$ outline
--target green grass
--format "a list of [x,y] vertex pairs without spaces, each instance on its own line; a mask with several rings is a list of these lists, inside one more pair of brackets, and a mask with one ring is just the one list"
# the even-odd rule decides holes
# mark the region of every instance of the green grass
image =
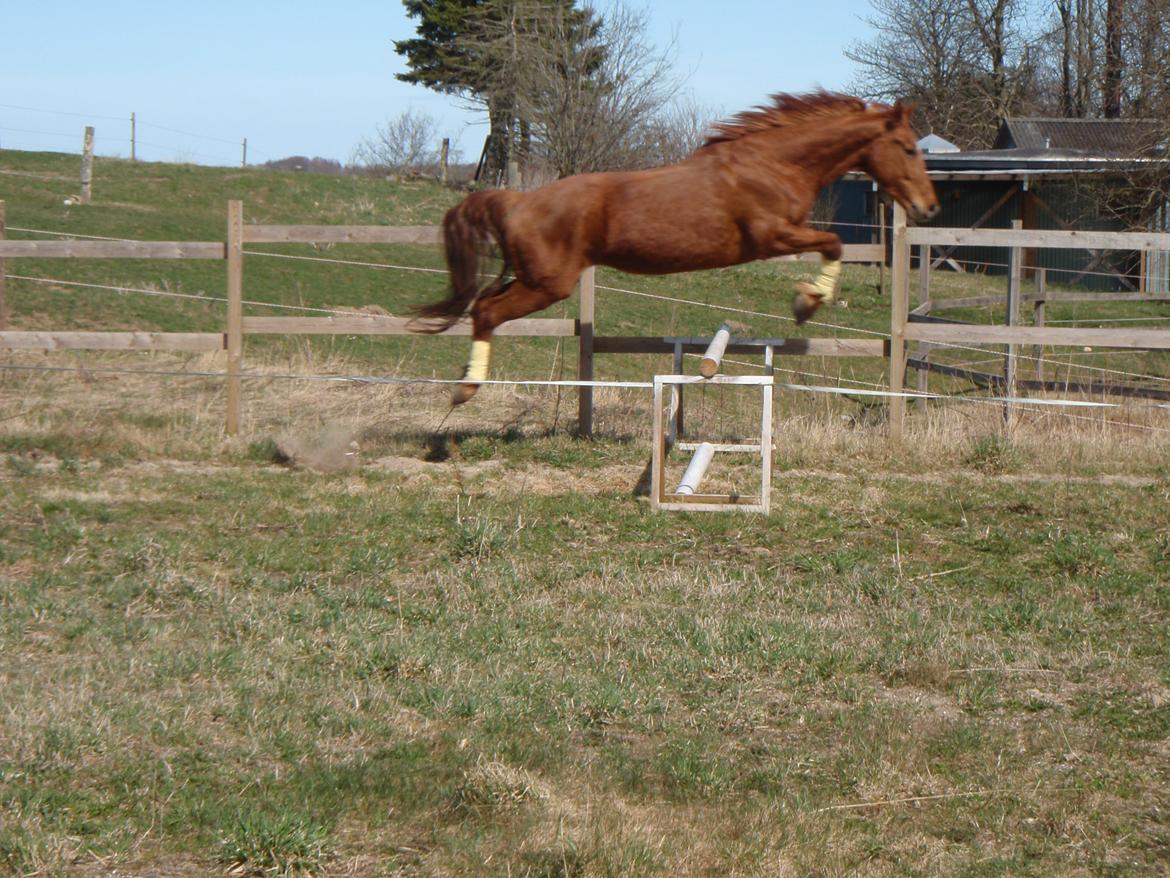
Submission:
[[[881,416],[863,403],[780,396],[772,515],[654,514],[638,490],[649,451],[645,393],[599,394],[597,440],[574,439],[572,397],[489,389],[449,418],[442,389],[250,382],[244,436],[224,439],[220,382],[201,376],[170,380],[93,370],[83,375],[0,371],[0,874],[391,875],[1160,875],[1169,856],[1167,753],[1170,707],[1170,479],[1159,411],[1110,413],[1152,430],[1033,413],[1006,432],[998,406],[912,410],[905,447],[889,449]],[[161,239],[221,238],[225,200],[244,197],[249,221],[432,223],[457,196],[433,186],[99,161],[93,210],[58,206],[72,184],[73,157],[0,153],[0,166],[62,178],[2,177],[10,226]],[[249,342],[249,364],[273,370],[455,374],[464,343],[430,339]],[[435,292],[434,280],[248,258],[248,297],[326,305],[378,303],[393,311]],[[219,327],[216,308],[9,283],[16,325]],[[618,280],[617,285],[780,313],[794,268],[756,265],[684,278]],[[20,272],[218,293],[223,269],[21,261]],[[602,292],[602,331],[620,334],[709,333],[710,312]],[[735,436],[752,406],[712,387],[688,396],[688,422],[697,434]],[[215,370],[198,357],[11,354],[11,363]],[[871,273],[851,268],[839,320],[878,330],[889,321]],[[500,340],[496,368],[517,375],[556,373],[555,342]],[[643,378],[663,360],[604,358],[605,374]],[[713,468],[712,478],[751,485],[751,462],[735,457]],[[436,253],[354,248],[364,259],[437,261]],[[881,362],[840,363],[842,376],[880,381]],[[750,334],[789,333],[789,325],[744,317]],[[803,360],[785,364],[811,379],[836,365]]]
[[[8,814],[3,849],[14,871],[70,870],[71,840],[135,869],[169,862],[236,865],[267,874],[377,869],[363,858],[427,873],[451,871],[610,874],[764,870],[781,861],[795,869],[988,874],[988,858],[1003,857],[1007,872],[1155,874],[1167,851],[1158,812],[1167,786],[1159,754],[1170,736],[1167,560],[1154,523],[1165,509],[1164,489],[1069,483],[1045,495],[991,481],[976,468],[935,482],[871,475],[848,476],[826,497],[815,475],[790,477],[781,509],[769,517],[654,515],[631,494],[523,493],[492,476],[438,463],[421,482],[406,474],[278,475],[253,462],[207,476],[160,472],[128,481],[123,468],[6,478],[10,498],[1,517],[6,697],[0,790]],[[921,796],[922,802],[837,808]],[[1075,828],[1093,823],[1093,845]]]

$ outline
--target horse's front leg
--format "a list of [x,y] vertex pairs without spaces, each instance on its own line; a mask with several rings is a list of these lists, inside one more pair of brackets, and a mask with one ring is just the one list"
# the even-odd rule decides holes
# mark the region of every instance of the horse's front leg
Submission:
[[806,227],[785,225],[776,232],[772,240],[773,255],[784,255],[803,252],[820,252],[822,256],[821,270],[813,282],[802,281],[797,284],[792,309],[798,325],[807,321],[820,306],[833,301],[840,284],[842,245],[840,239],[836,234],[810,229]]

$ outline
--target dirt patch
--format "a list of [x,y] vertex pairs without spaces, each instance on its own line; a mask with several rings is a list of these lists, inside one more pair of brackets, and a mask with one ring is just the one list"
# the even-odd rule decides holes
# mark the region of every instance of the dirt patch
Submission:
[[391,456],[365,462],[362,469],[368,471],[412,477],[430,474],[454,474],[457,470],[462,477],[473,477],[488,471],[500,469],[504,464],[497,460],[489,460],[466,464],[449,461],[433,462],[418,458],[402,456]]
[[358,465],[358,445],[353,432],[339,429],[330,429],[314,436],[287,434],[277,437],[274,442],[279,456],[278,462],[298,468],[302,468],[325,473],[338,472],[354,468]]
[[528,465],[511,476],[506,482],[497,486],[502,493],[533,494],[544,496],[585,493],[633,492],[645,467],[635,465],[613,465],[594,470],[576,471],[537,465]]

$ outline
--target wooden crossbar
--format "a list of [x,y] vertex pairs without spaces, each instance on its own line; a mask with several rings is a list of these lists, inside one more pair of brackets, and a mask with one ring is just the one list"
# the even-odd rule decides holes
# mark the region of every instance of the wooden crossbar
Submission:
[[721,361],[730,340],[730,325],[723,323],[712,338],[705,352],[700,365],[700,374],[705,378],[711,378],[718,372]]
[[0,258],[103,258],[154,259],[188,259],[221,260],[226,258],[225,244],[221,242],[112,241],[88,241],[66,240],[44,241],[16,240],[0,240]]

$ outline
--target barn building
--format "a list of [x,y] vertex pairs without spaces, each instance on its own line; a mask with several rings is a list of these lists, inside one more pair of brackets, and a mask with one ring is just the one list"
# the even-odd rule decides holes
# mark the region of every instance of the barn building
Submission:
[[[1170,173],[1165,124],[1146,120],[1114,120],[1021,118],[1004,121],[991,150],[963,151],[932,132],[919,141],[943,208],[932,225],[969,228],[1008,228],[1018,218],[1025,229],[1122,229],[1125,224],[1101,208],[1102,201],[1149,197],[1152,189],[1140,187],[1140,175],[1161,169],[1163,181]],[[1166,254],[1108,253],[1045,250],[1025,252],[1025,266],[1047,268],[1050,282],[1103,290],[1142,289],[1165,293],[1170,285],[1170,261]],[[875,243],[883,237],[876,227],[884,213],[888,240],[889,211],[883,211],[872,182],[858,174],[842,180],[824,193],[818,211],[848,243]],[[931,252],[932,264],[967,271],[1003,273],[1008,253],[1004,248],[948,248]],[[1153,230],[1170,230],[1170,207],[1162,190],[1161,203],[1148,225]]]

